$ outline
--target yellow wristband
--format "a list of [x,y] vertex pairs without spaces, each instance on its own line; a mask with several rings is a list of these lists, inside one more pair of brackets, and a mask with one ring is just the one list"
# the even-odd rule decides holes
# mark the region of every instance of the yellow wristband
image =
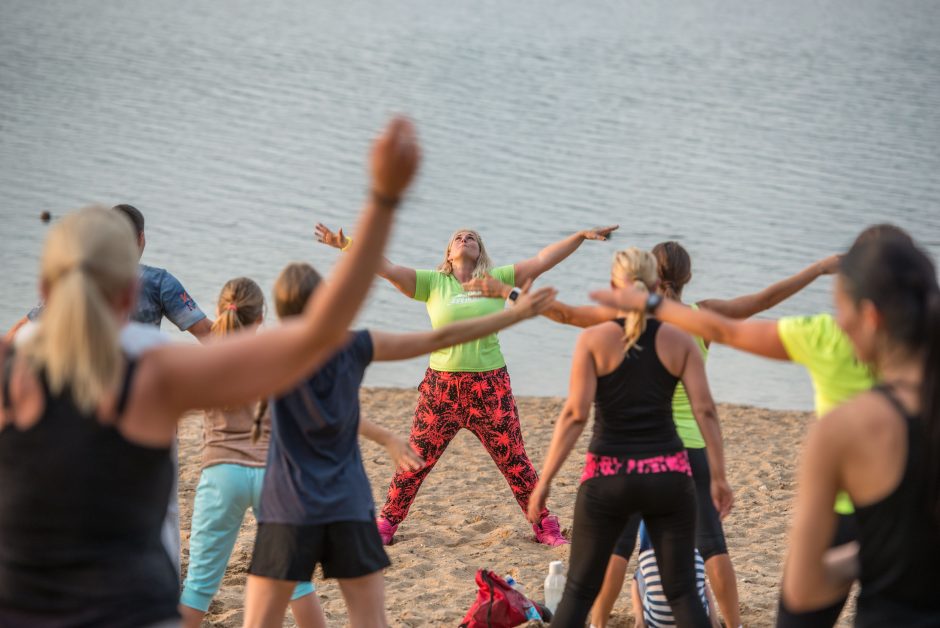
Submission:
[[341,247],[341,251],[345,252],[352,244],[353,242],[353,238],[348,236],[346,236],[347,241],[345,245]]

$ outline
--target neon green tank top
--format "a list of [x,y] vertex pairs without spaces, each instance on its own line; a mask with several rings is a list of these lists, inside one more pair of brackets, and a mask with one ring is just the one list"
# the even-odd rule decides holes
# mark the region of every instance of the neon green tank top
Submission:
[[[681,382],[678,382],[672,402],[674,422],[676,426],[677,432],[685,447],[691,449],[703,449],[706,445],[694,416],[688,396]],[[708,349],[703,339],[697,336],[693,336],[701,351],[704,359],[708,357]],[[697,304],[693,304],[691,309],[698,309]]]

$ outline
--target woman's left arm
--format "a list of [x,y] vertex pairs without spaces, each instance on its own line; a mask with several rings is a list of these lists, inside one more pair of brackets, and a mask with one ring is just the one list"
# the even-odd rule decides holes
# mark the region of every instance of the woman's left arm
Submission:
[[549,245],[544,248],[534,257],[518,262],[514,265],[515,281],[515,286],[523,286],[527,281],[535,279],[555,266],[569,256],[586,240],[607,240],[612,232],[617,229],[620,225],[612,225],[577,232],[566,238]]
[[836,515],[833,508],[838,488],[838,478],[843,452],[840,421],[832,420],[840,410],[836,410],[827,418],[812,425],[807,438],[799,468],[796,501],[789,538],[789,550],[785,563],[782,591],[783,599],[788,609],[795,612],[816,609],[830,605],[845,593],[846,582],[834,576],[826,566],[825,557],[836,528]]
[[571,452],[585,427],[596,391],[597,375],[594,359],[589,347],[589,332],[582,332],[577,342],[572,361],[568,398],[556,424],[549,450],[537,484],[529,500],[528,517],[532,523],[538,523],[549,494],[551,482]]

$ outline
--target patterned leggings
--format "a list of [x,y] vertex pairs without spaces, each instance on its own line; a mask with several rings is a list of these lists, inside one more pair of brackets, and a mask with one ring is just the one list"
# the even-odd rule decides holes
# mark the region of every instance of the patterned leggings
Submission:
[[381,516],[392,524],[397,526],[406,516],[422,483],[454,437],[461,428],[468,429],[481,441],[507,481],[521,509],[526,512],[528,500],[539,478],[525,451],[518,412],[511,388],[508,371],[504,368],[485,372],[445,372],[428,369],[419,388],[420,398],[415,412],[409,440],[427,463],[420,471],[397,471],[391,482]]

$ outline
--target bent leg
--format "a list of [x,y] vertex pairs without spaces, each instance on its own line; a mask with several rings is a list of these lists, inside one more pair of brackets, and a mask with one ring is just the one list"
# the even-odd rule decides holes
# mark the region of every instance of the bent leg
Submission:
[[380,516],[393,525],[399,524],[407,515],[421,485],[459,429],[459,423],[456,418],[457,407],[455,387],[448,385],[448,373],[441,373],[429,369],[419,389],[420,396],[414,415],[409,441],[425,461],[425,466],[417,471],[396,471],[390,484],[386,500]]
[[249,575],[247,579],[244,614],[244,626],[251,628],[280,628],[283,624],[287,606],[296,582],[280,580],[254,575]]
[[383,628],[388,626],[384,606],[384,574],[379,571],[362,577],[337,580],[347,606],[350,627],[355,628]]
[[655,476],[657,490],[646,497],[651,503],[650,511],[644,510],[643,515],[655,553],[664,593],[675,617],[676,625],[704,628],[710,628],[709,619],[697,587],[695,560],[695,524],[696,510],[694,485],[690,477],[679,473],[666,473]]
[[290,602],[290,607],[296,624],[298,628],[326,628],[327,625],[323,611],[315,592],[310,591],[298,597],[297,594],[298,590],[303,583],[299,583],[294,592],[294,596]]
[[245,513],[250,504],[250,469],[240,465],[222,464],[208,467],[202,471],[196,493],[191,524],[190,551],[190,562],[180,599],[185,626],[198,626],[219,588]]
[[576,500],[569,568],[564,594],[552,623],[559,626],[583,626],[603,582],[605,570],[616,542],[632,514],[628,491],[629,481],[625,476],[593,478],[581,484]]
[[634,548],[640,518],[637,516],[632,518],[621,533],[609,561],[601,589],[595,601],[591,614],[591,624],[599,628],[605,628],[614,605],[622,589],[628,567],[630,557]]
[[[474,383],[480,385],[464,396],[464,412],[469,418],[465,426],[479,439],[503,475],[523,513],[527,512],[529,498],[538,480],[538,475],[525,450],[517,406],[511,390],[508,373],[504,368],[489,373],[479,374]],[[543,517],[549,513],[547,509],[542,513]]]

